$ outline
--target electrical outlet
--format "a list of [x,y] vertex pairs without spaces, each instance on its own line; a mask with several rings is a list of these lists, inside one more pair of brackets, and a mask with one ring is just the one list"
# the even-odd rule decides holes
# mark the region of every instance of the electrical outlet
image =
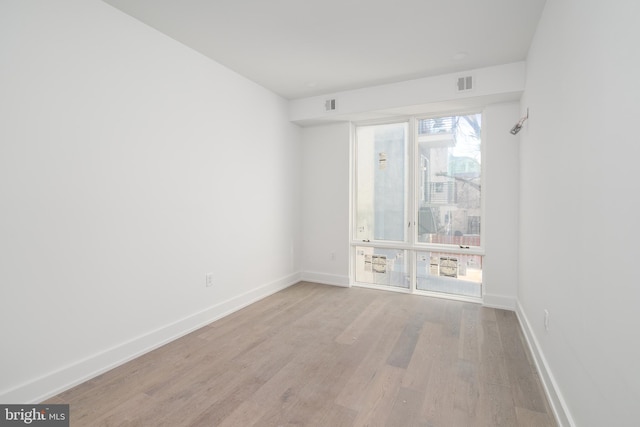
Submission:
[[205,287],[212,287],[213,285],[213,273],[207,273],[205,277]]
[[549,327],[550,315],[548,310],[546,309],[544,309],[544,325],[545,329],[548,333],[549,330]]

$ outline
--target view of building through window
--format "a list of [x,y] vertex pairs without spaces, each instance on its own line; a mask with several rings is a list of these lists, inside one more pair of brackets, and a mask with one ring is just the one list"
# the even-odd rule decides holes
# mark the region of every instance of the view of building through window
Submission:
[[480,144],[481,114],[418,120],[417,140],[419,163],[419,183],[418,242],[454,244],[468,246],[480,246],[481,206],[481,155]]

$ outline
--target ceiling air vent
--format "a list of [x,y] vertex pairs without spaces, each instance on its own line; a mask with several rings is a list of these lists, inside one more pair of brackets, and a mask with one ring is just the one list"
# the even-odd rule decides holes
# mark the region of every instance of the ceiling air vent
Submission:
[[325,101],[325,111],[328,112],[335,111],[336,109],[336,99],[329,99]]
[[474,85],[473,78],[472,76],[466,76],[462,77],[458,77],[456,85],[457,85],[457,91],[460,92],[472,91]]

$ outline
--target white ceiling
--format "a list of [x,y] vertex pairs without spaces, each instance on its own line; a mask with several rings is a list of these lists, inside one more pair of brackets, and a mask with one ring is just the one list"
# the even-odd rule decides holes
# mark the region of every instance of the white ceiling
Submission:
[[103,0],[115,7],[280,95],[288,99],[294,99],[375,85],[449,73],[524,60],[546,0]]

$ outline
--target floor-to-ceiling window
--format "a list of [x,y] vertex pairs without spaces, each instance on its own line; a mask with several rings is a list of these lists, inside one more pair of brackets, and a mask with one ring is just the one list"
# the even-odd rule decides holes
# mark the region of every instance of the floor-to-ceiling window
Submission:
[[390,123],[357,125],[355,129],[354,152],[353,230],[352,243],[354,282],[359,285],[390,288],[419,293],[444,293],[461,297],[478,298],[482,296],[482,174],[481,113],[430,117],[413,117]]

